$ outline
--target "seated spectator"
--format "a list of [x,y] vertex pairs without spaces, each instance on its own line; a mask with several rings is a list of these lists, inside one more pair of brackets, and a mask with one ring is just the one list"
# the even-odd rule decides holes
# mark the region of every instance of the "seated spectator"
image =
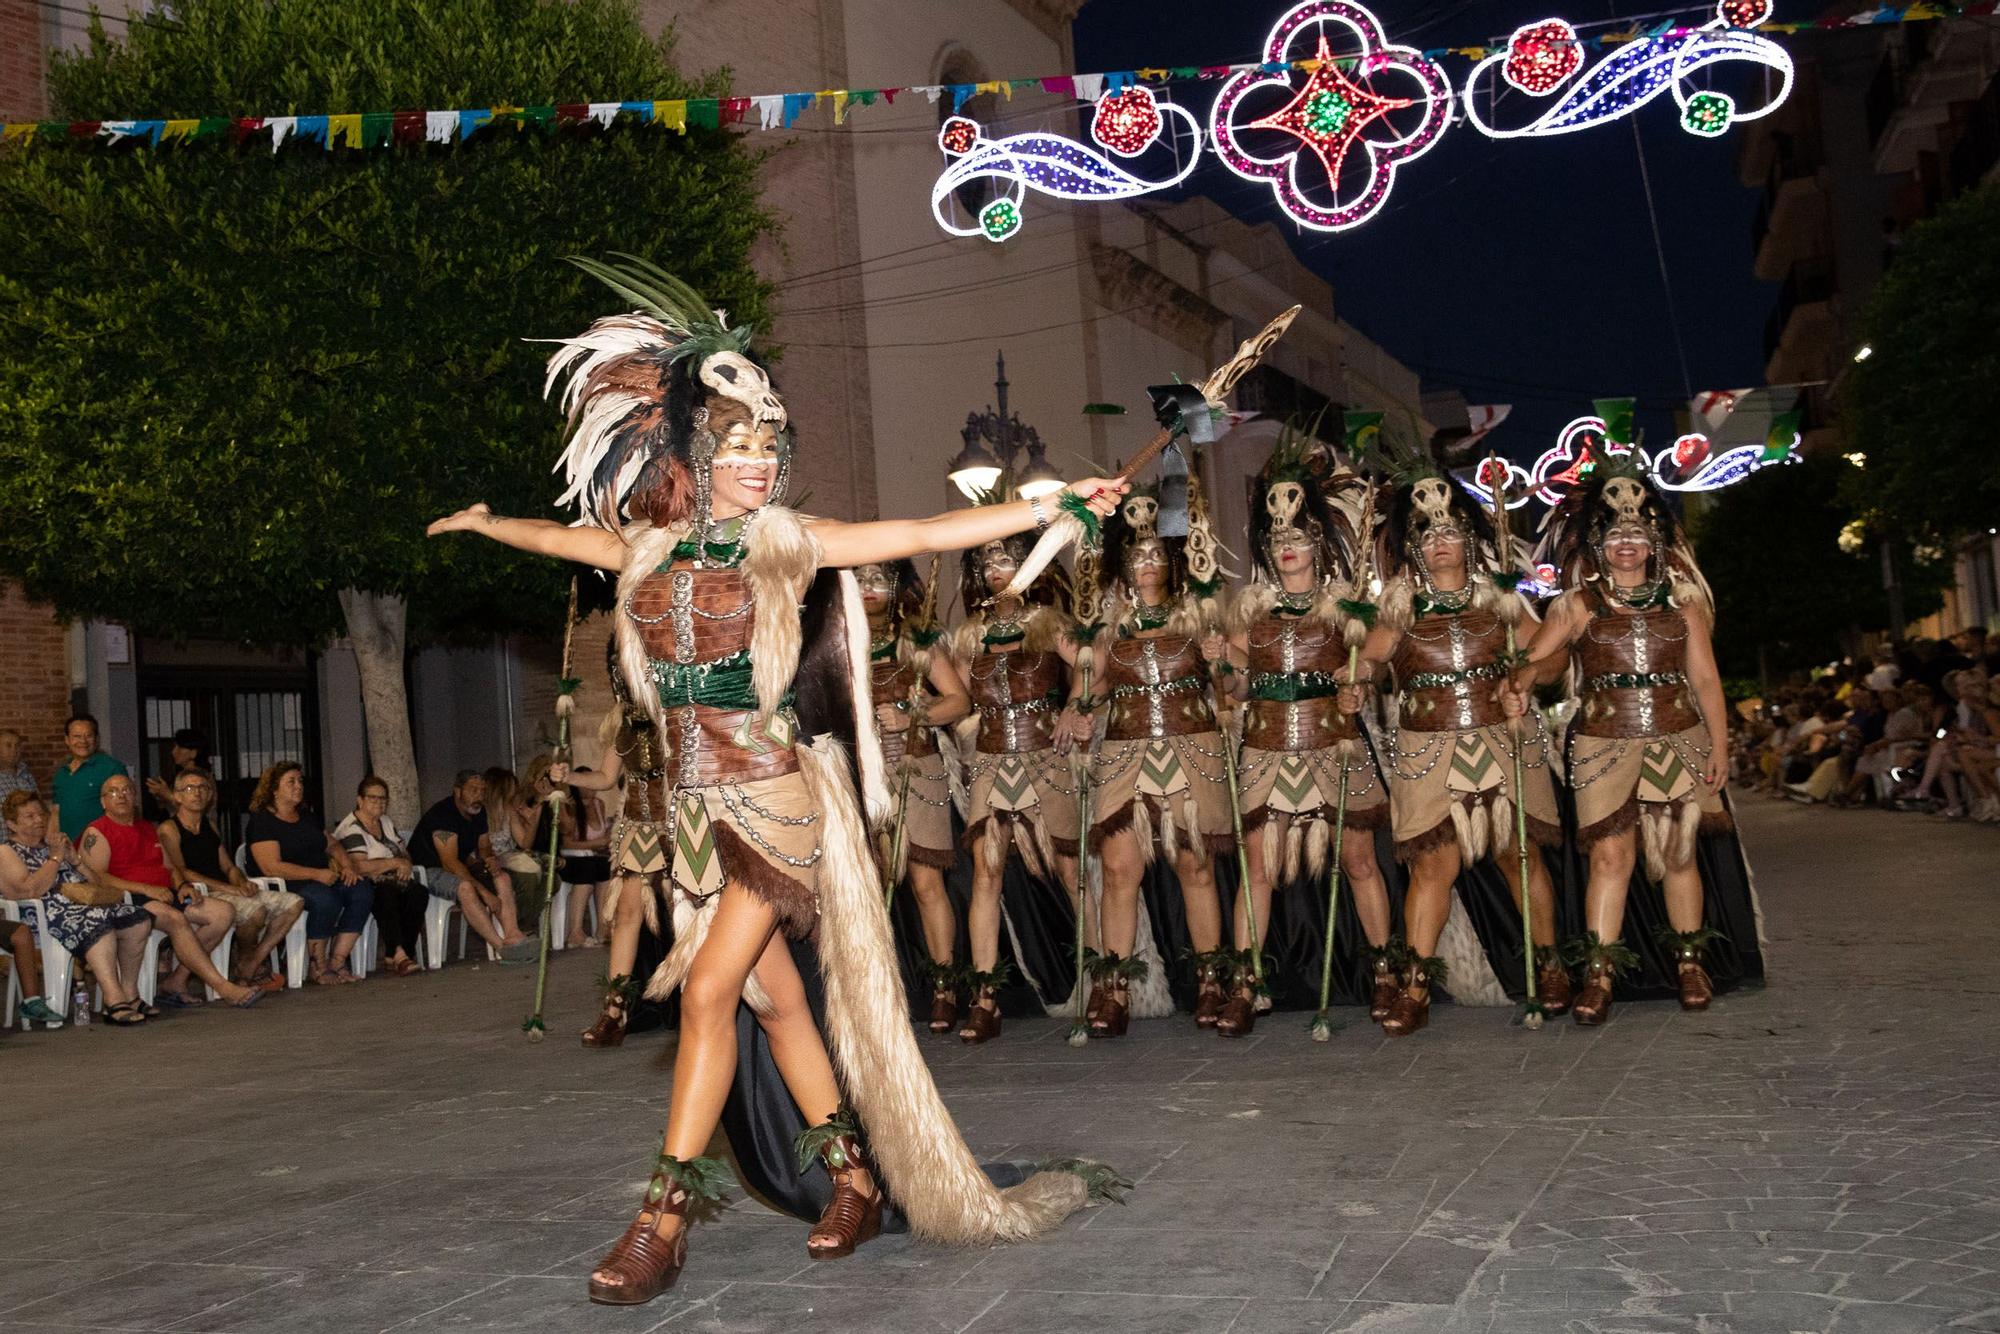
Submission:
[[503,868],[494,867],[484,805],[485,785],[481,772],[467,769],[457,774],[452,794],[438,801],[424,813],[412,835],[410,849],[417,865],[429,869],[429,889],[432,896],[457,902],[470,928],[505,960],[524,961],[536,957],[539,945],[519,929],[511,879]]
[[486,784],[484,806],[488,821],[488,837],[495,864],[507,873],[515,890],[518,917],[523,923],[538,922],[546,906],[542,901],[545,878],[543,864],[536,854],[547,852],[533,845],[538,811],[529,791],[511,770],[495,765],[483,773]]
[[214,967],[209,954],[234,925],[234,912],[226,903],[212,903],[190,886],[175,886],[173,873],[166,864],[155,825],[137,817],[137,788],[128,775],[120,774],[106,780],[100,797],[106,812],[87,827],[79,847],[83,868],[95,881],[128,894],[154,917],[175,952],[176,964],[157,990],[159,1003],[173,1009],[203,1005],[203,999],[186,992],[190,973],[217,991],[225,1001],[243,1009],[255,1004],[264,993],[235,983]]
[[1945,677],[1942,701],[1935,714],[1936,728],[1922,779],[1914,795],[1919,799],[1930,799],[1935,793],[1945,800],[1940,814],[1949,819],[1965,818],[1969,814],[1984,821],[1998,814],[1988,774],[1982,760],[1994,742],[1986,714],[1987,682],[1978,672],[1961,669]]
[[95,719],[87,714],[76,714],[65,725],[64,740],[70,756],[56,767],[51,778],[49,797],[58,828],[71,844],[80,843],[84,829],[103,814],[101,791],[107,779],[129,773],[123,763],[99,749],[99,730]]
[[[1872,737],[1865,737],[1855,758],[1844,792],[1844,801],[1851,802],[1886,796],[1893,785],[1893,772],[1906,765],[1918,746],[1923,724],[1916,711],[1905,705],[1905,690],[1890,688],[1878,692],[1875,716],[1880,722]],[[1922,691],[1922,686],[1913,684],[1910,692]]]
[[[22,754],[23,736],[13,729],[0,728],[0,804],[14,791],[38,792],[37,785]],[[7,824],[0,818],[0,842],[7,838]]]
[[176,803],[173,818],[159,826],[159,844],[177,885],[198,886],[209,902],[230,909],[237,938],[232,961],[235,980],[268,992],[281,990],[285,983],[268,965],[269,956],[283,941],[305,909],[304,899],[288,890],[256,886],[224,852],[222,837],[209,814],[217,797],[214,780],[207,770],[190,766],[179,771],[170,794]]
[[355,809],[337,825],[332,836],[345,849],[352,864],[374,884],[373,910],[381,934],[385,968],[402,977],[422,971],[416,957],[424,928],[429,895],[425,887],[415,880],[412,860],[400,834],[387,813],[390,794],[386,782],[371,773],[357,787]]
[[213,773],[205,734],[193,728],[182,728],[176,732],[170,744],[168,759],[161,774],[148,777],[145,782],[147,797],[146,817],[164,824],[178,808],[173,792],[174,780],[187,768],[199,768]]
[[60,1027],[63,1021],[61,1015],[45,1001],[43,994],[43,974],[33,932],[26,923],[0,919],[0,951],[9,955],[20,984],[23,997],[19,1011],[25,1018],[52,1027]]
[[150,912],[96,886],[78,865],[69,841],[58,831],[50,834],[50,809],[40,796],[26,791],[14,791],[0,805],[11,834],[0,848],[0,895],[17,902],[37,921],[36,931],[44,942],[51,941],[86,963],[102,991],[107,1022],[121,1026],[141,1025],[148,1018],[136,993],[146,946],[155,926]]
[[251,860],[259,875],[283,880],[287,889],[304,899],[307,913],[308,979],[321,986],[359,981],[347,964],[369,918],[373,901],[373,885],[359,873],[344,849],[330,837],[317,817],[305,808],[301,765],[287,760],[270,766],[260,777],[252,796],[246,839]]

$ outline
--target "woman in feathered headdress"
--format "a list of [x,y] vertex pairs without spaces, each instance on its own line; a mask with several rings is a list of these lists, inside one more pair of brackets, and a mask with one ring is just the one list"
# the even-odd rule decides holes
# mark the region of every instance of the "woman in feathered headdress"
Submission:
[[1587,934],[1574,950],[1585,970],[1573,1011],[1578,1024],[1601,1024],[1609,1015],[1616,972],[1637,960],[1622,937],[1628,886],[1641,847],[1648,877],[1663,884],[1669,923],[1662,942],[1674,955],[1681,1006],[1706,1010],[1715,989],[1701,957],[1712,932],[1703,927],[1703,880],[1694,858],[1697,835],[1731,827],[1720,793],[1728,771],[1725,702],[1710,640],[1714,604],[1668,505],[1629,453],[1597,453],[1590,473],[1551,515],[1543,554],[1560,568],[1565,589],[1527,649],[1530,663],[1515,673],[1521,690],[1570,674],[1580,702],[1571,725],[1567,771],[1577,801],[1578,843],[1591,866],[1586,901]]
[[[1093,1036],[1122,1036],[1132,1013],[1131,983],[1147,979],[1150,965],[1138,957],[1141,885],[1148,865],[1162,856],[1172,859],[1181,885],[1189,938],[1198,963],[1197,1025],[1213,1027],[1226,1001],[1223,982],[1234,955],[1222,949],[1222,922],[1212,857],[1235,846],[1225,747],[1211,693],[1218,671],[1227,667],[1225,640],[1207,627],[1220,581],[1213,567],[1213,540],[1204,517],[1196,517],[1198,477],[1191,475],[1189,536],[1166,538],[1158,532],[1159,497],[1150,487],[1132,491],[1103,526],[1102,568],[1112,573],[1107,624],[1090,649],[1096,668],[1092,701],[1078,701],[1064,721],[1064,739],[1088,746],[1093,724],[1077,710],[1103,705],[1103,734],[1088,762],[1093,818],[1089,841],[1102,866],[1101,955],[1091,961],[1093,987],[1086,1011]],[[1205,569],[1191,569],[1192,558],[1202,559]]]
[[1323,880],[1344,776],[1346,799],[1341,859],[1369,945],[1375,980],[1370,1014],[1379,1022],[1400,987],[1392,968],[1402,952],[1390,939],[1391,909],[1370,832],[1387,820],[1388,795],[1354,717],[1338,709],[1338,693],[1350,646],[1361,643],[1369,628],[1350,608],[1371,598],[1365,583],[1363,478],[1337,467],[1329,449],[1287,428],[1258,477],[1250,524],[1253,579],[1233,601],[1229,634],[1236,695],[1247,701],[1239,779],[1253,912],[1238,912],[1234,938],[1240,957],[1234,991],[1216,1026],[1232,1037],[1251,1031],[1257,1006],[1248,963],[1253,919],[1261,939],[1270,929],[1273,886],[1304,876]]
[[[1538,713],[1524,711],[1506,687],[1507,624],[1527,612],[1526,602],[1502,577],[1518,563],[1498,552],[1491,521],[1427,453],[1398,462],[1376,548],[1384,579],[1378,618],[1361,651],[1363,683],[1389,669],[1397,692],[1397,722],[1388,757],[1392,828],[1399,858],[1410,867],[1404,914],[1409,951],[1401,989],[1381,1023],[1390,1036],[1412,1034],[1427,1024],[1432,985],[1446,980],[1445,958],[1437,951],[1450,914],[1453,885],[1462,868],[1491,855],[1520,903],[1520,859],[1514,848],[1516,802],[1525,813],[1531,917],[1537,956],[1537,999],[1547,1012],[1560,1013],[1568,1005],[1568,977],[1555,953],[1554,892],[1538,846],[1559,846],[1561,835],[1547,732]],[[1342,706],[1360,707],[1351,693]]]
[[[562,381],[569,426],[562,464],[581,525],[499,517],[480,504],[432,524],[430,532],[475,531],[507,545],[618,572],[617,651],[625,687],[651,724],[663,760],[665,809],[621,832],[616,869],[645,871],[664,846],[676,942],[647,990],[654,998],[682,988],[681,1030],[663,1151],[636,1218],[590,1278],[592,1299],[617,1305],[645,1302],[672,1285],[685,1259],[688,1210],[725,1180],[722,1164],[704,1157],[734,1076],[738,1001],[755,1010],[806,1130],[800,1161],[819,1160],[831,1177],[831,1198],[807,1242],[812,1258],[842,1257],[880,1229],[885,1187],[919,1234],[962,1244],[1030,1236],[1086,1202],[1086,1183],[1074,1173],[1040,1172],[1007,1191],[996,1191],[961,1142],[911,1034],[862,810],[879,819],[887,808],[882,753],[869,707],[866,620],[849,567],[985,542],[1034,528],[1050,516],[1036,501],[918,519],[854,524],[803,516],[782,506],[792,453],[786,408],[739,329],[672,276],[628,255],[621,264],[577,261],[639,308],[595,323],[551,357],[548,385]],[[826,998],[826,1040],[816,1026],[786,939],[802,937],[816,945]],[[1092,479],[1073,489],[1101,514],[1116,506],[1123,483]]]
[[965,845],[974,863],[968,919],[970,951],[969,1003],[959,1034],[966,1043],[984,1043],[1001,1033],[1001,1014],[994,994],[1006,981],[999,955],[1004,867],[1009,855],[1019,856],[1032,875],[1060,883],[1075,901],[1079,843],[1077,778],[1068,757],[1055,748],[1056,723],[1066,700],[1079,648],[1071,634],[1073,622],[1061,604],[1064,582],[1060,565],[1031,585],[1021,598],[1002,596],[1029,553],[1030,540],[1021,534],[966,550],[962,562],[961,596],[967,619],[952,635],[952,656],[970,685],[977,724],[969,743],[961,736],[967,803]]

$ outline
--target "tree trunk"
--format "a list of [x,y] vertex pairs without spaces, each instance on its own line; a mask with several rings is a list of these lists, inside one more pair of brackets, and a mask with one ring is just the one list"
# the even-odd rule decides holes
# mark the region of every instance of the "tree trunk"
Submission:
[[348,637],[356,657],[372,772],[388,783],[391,817],[401,831],[412,829],[422,809],[412,737],[404,671],[405,603],[399,596],[344,589],[339,592]]

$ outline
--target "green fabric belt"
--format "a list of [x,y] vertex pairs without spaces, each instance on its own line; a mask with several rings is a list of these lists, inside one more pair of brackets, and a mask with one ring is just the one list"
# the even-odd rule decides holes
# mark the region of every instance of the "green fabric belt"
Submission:
[[1686,675],[1679,672],[1645,674],[1617,673],[1603,674],[1585,679],[1582,690],[1589,692],[1612,690],[1652,689],[1687,685]]
[[[682,664],[656,658],[647,660],[663,706],[669,708],[692,705],[735,710],[757,708],[757,701],[752,678],[753,667],[748,648],[726,658],[706,663]],[[789,706],[793,699],[788,691],[783,704]]]
[[1287,673],[1269,672],[1252,675],[1249,687],[1249,699],[1291,703],[1334,696],[1341,690],[1341,684],[1332,673],[1317,670]]

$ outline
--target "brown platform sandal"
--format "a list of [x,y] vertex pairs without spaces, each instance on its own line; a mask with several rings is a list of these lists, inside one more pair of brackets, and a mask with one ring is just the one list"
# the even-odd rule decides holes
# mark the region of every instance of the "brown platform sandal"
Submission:
[[1090,1022],[1091,1037],[1121,1037],[1127,1035],[1130,1018],[1129,989],[1121,983],[1107,989],[1101,1010]]
[[987,972],[974,971],[966,976],[972,994],[965,1020],[959,1030],[960,1040],[969,1045],[978,1045],[997,1037],[1001,1031],[1001,1015],[995,1000],[995,992],[1008,982],[1011,970],[1007,962],[1003,961]]
[[1537,998],[1546,1016],[1553,1017],[1560,1016],[1570,1008],[1572,1001],[1572,983],[1568,969],[1562,961],[1556,948],[1552,946],[1537,946],[1535,952],[1537,964],[1536,981]]
[[[1443,981],[1447,970],[1441,957],[1413,957],[1408,965],[1407,982],[1390,1006],[1389,1012],[1381,1022],[1384,1032],[1391,1037],[1412,1035],[1427,1025],[1430,1010],[1432,985]],[[1422,995],[1413,994],[1421,989]]]
[[1372,962],[1372,990],[1369,1011],[1371,1021],[1379,1023],[1386,1018],[1403,985],[1403,972],[1407,947],[1400,936],[1392,936],[1382,947],[1369,947],[1365,954]]
[[[696,1201],[718,1201],[729,1175],[722,1161],[706,1157],[681,1161],[662,1153],[647,1188],[640,1212],[592,1273],[589,1282],[589,1298],[593,1303],[613,1305],[643,1305],[673,1287],[686,1261],[690,1206]],[[669,1236],[660,1236],[657,1224],[667,1216],[678,1217],[682,1224]]]
[[933,961],[930,966],[933,988],[933,994],[928,1024],[930,1032],[940,1035],[951,1031],[958,1023],[960,1013],[958,999],[959,970],[951,964],[940,964]]
[[832,1197],[808,1238],[808,1253],[813,1260],[830,1260],[850,1256],[858,1246],[878,1236],[881,1230],[883,1206],[880,1179],[874,1179],[874,1195],[864,1195],[854,1181],[857,1171],[874,1173],[860,1142],[859,1129],[850,1111],[844,1108],[827,1121],[804,1132],[797,1143],[802,1173],[816,1159],[825,1166],[834,1184]]
[[1589,932],[1572,946],[1572,954],[1583,966],[1583,984],[1572,1001],[1572,1016],[1579,1026],[1596,1026],[1604,1024],[1611,1015],[1614,978],[1620,970],[1637,965],[1638,959],[1631,949],[1618,941],[1602,942],[1595,932]]
[[580,1039],[585,1048],[614,1048],[622,1045],[627,1029],[630,1006],[639,989],[636,979],[623,974],[606,980],[600,1015],[590,1028],[584,1031]]
[[1130,981],[1144,979],[1150,967],[1145,961],[1125,958],[1115,954],[1100,955],[1090,951],[1086,956],[1086,966],[1093,979],[1093,998],[1087,1019],[1091,1037],[1118,1037],[1127,1034],[1130,1018]]
[[1703,963],[1703,952],[1707,943],[1719,934],[1704,926],[1685,933],[1664,926],[1657,934],[1661,945],[1673,952],[1677,965],[1680,1006],[1684,1011],[1701,1012],[1709,1008],[1714,996],[1714,984]]
[[1223,978],[1234,971],[1235,953],[1222,947],[1212,951],[1198,952],[1192,956],[1196,969],[1198,992],[1193,1014],[1195,1025],[1200,1028],[1212,1028],[1216,1026],[1227,1002],[1223,984]]
[[1263,991],[1256,977],[1255,963],[1247,949],[1237,956],[1232,987],[1227,1000],[1217,1018],[1216,1029],[1221,1036],[1240,1037],[1249,1035],[1255,1027],[1257,1002]]

